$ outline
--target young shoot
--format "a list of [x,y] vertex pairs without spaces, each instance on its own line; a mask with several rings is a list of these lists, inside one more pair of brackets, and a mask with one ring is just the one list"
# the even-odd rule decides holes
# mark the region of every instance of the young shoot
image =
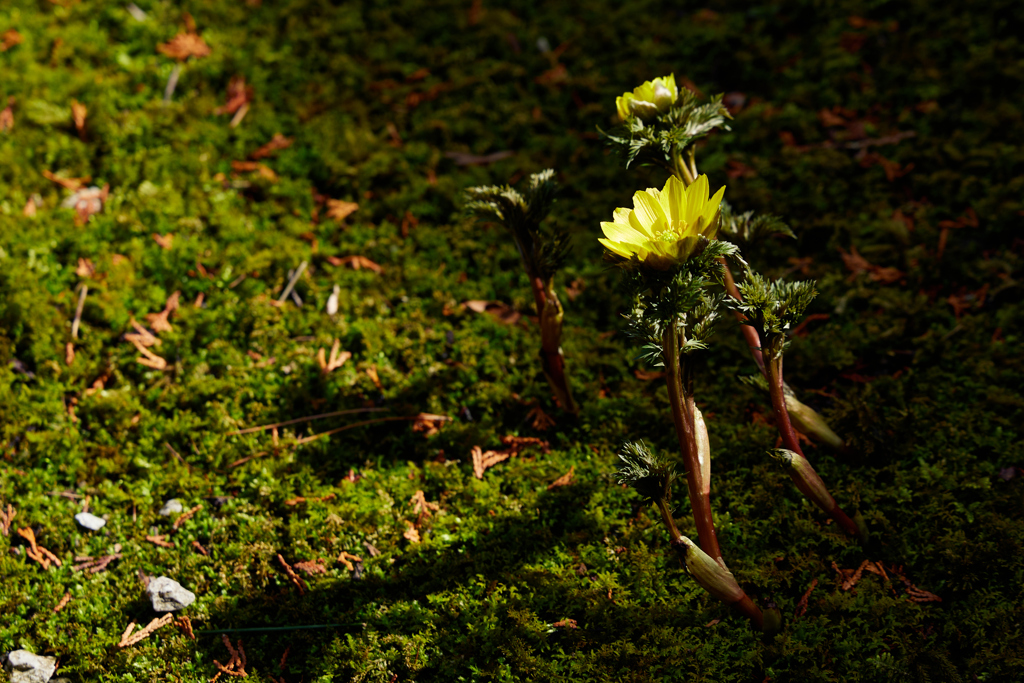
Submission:
[[468,188],[467,210],[481,219],[497,221],[507,229],[515,242],[532,289],[541,330],[541,358],[543,370],[560,406],[572,415],[578,415],[579,409],[573,397],[567,376],[564,357],[561,347],[563,309],[554,286],[554,276],[564,263],[569,251],[569,236],[563,231],[550,231],[541,226],[553,202],[556,189],[553,168],[531,175],[524,191],[520,192],[508,185]]

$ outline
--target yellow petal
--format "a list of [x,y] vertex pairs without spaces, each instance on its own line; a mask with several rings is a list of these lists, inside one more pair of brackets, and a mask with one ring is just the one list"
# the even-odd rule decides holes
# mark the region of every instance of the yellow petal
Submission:
[[597,239],[608,250],[624,258],[629,259],[635,252],[642,261],[648,256],[647,250],[637,245],[630,244],[626,244],[602,238]]
[[667,216],[660,203],[654,196],[644,191],[639,191],[634,194],[634,210],[637,219],[649,232],[652,235],[665,229],[667,221]]
[[602,222],[601,227],[606,237],[611,241],[633,244],[641,244],[649,239],[647,236],[634,230],[631,226],[622,224],[617,222]]
[[630,221],[629,216],[632,211],[630,208],[620,207],[613,212],[613,222],[625,225],[630,225]]
[[702,234],[711,239],[715,239],[718,232],[719,222],[716,217],[720,210],[720,204],[724,195],[725,187],[723,185],[708,202],[705,206],[702,215],[704,227]]
[[653,239],[653,234],[650,229],[642,224],[635,211],[630,210],[628,216],[630,226],[635,230],[645,235],[647,239]]
[[629,118],[630,114],[629,101],[633,99],[634,97],[632,93],[625,93],[625,94],[616,98],[616,107],[620,118],[624,120]]
[[707,176],[702,173],[687,189],[687,210],[685,213],[685,219],[689,225],[695,225],[702,214],[702,211],[707,200],[709,191]]
[[675,176],[670,176],[661,194],[662,207],[666,207],[666,212],[669,222],[672,226],[676,226],[681,219],[683,219],[686,213],[687,201],[685,185]]

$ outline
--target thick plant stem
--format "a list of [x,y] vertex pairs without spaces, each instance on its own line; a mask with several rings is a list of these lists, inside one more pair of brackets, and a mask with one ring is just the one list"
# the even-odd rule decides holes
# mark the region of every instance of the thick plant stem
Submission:
[[694,416],[692,393],[688,397],[684,391],[683,373],[680,364],[680,334],[673,320],[668,325],[663,336],[663,350],[666,373],[666,379],[673,420],[685,466],[689,497],[701,549],[720,563],[722,557],[714,527],[709,495],[704,492]]
[[785,447],[803,456],[798,438],[790,420],[782,384],[782,356],[780,352],[776,358],[770,359],[766,365],[766,378],[768,382],[770,396],[776,420],[777,427]]
[[573,415],[579,415],[579,408],[573,398],[565,370],[565,361],[560,344],[562,329],[563,309],[553,286],[553,279],[543,283],[542,278],[534,276],[531,280],[541,331],[541,349],[542,367],[550,385],[561,407]]
[[857,525],[838,505],[827,489],[820,477],[804,456],[795,431],[790,421],[785,399],[782,374],[783,360],[781,352],[777,352],[770,357],[766,365],[768,385],[777,425],[784,446],[798,456],[800,467],[792,467],[788,468],[791,477],[799,490],[835,521],[845,532],[854,537],[863,538],[863,532]]
[[764,614],[735,582],[721,558],[716,559],[719,568],[707,573],[712,576],[700,575],[691,569],[693,565],[693,558],[687,558],[691,551],[687,543],[692,543],[679,532],[665,497],[654,499],[670,536],[670,541],[680,560],[702,586],[716,597],[731,605],[750,620],[758,631],[764,631]]

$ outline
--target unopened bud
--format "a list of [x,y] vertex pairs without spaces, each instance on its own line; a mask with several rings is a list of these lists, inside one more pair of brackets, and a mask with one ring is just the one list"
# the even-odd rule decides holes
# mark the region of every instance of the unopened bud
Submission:
[[825,512],[831,513],[836,506],[836,503],[823,481],[806,458],[802,455],[786,449],[779,449],[774,453],[785,465],[788,472],[800,491]]
[[702,550],[691,540],[683,535],[677,540],[686,546],[685,564],[689,573],[694,579],[699,584],[712,595],[727,603],[732,603],[738,601],[745,595],[731,572]]
[[817,441],[825,444],[834,449],[841,449],[844,445],[843,441],[828,425],[819,413],[801,402],[793,395],[788,390],[785,394],[786,407],[792,422],[798,431],[810,436]]

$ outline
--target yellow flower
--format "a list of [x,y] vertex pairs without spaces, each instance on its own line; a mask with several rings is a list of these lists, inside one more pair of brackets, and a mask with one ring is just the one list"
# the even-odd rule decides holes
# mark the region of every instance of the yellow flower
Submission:
[[625,93],[616,99],[616,106],[620,117],[625,120],[631,116],[637,116],[644,120],[648,120],[669,110],[678,98],[678,91],[673,74],[644,83],[630,92]]
[[725,188],[723,187],[709,199],[709,185],[706,175],[701,175],[687,188],[674,176],[670,177],[661,191],[654,188],[636,192],[633,198],[634,209],[618,208],[613,212],[613,221],[600,223],[606,238],[598,238],[608,251],[628,260],[635,254],[640,261],[658,270],[665,270],[676,264],[686,261],[693,253],[701,238],[716,239],[719,227],[720,204]]

